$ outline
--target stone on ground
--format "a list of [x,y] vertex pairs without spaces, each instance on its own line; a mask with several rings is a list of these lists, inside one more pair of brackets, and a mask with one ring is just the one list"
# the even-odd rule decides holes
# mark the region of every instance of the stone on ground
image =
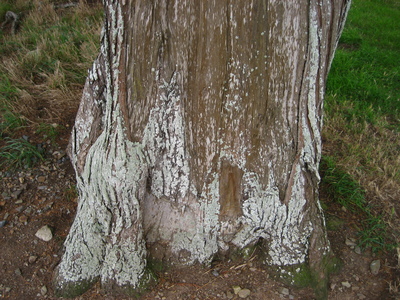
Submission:
[[42,227],[36,232],[35,236],[44,241],[50,241],[52,238],[53,237],[51,229],[46,225]]

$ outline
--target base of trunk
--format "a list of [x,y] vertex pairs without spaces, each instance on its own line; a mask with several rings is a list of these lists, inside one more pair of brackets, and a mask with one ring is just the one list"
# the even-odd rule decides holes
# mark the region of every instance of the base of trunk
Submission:
[[54,275],[54,280],[53,278],[55,294],[57,297],[68,298],[73,298],[83,294],[93,286],[99,279],[99,277],[77,281],[67,281],[59,275],[59,268],[56,268]]
[[[150,269],[146,269],[144,273],[139,280],[139,282],[136,286],[126,285],[120,285],[114,281],[109,280],[101,283],[101,287],[108,293],[119,295],[125,295],[131,297],[139,297],[145,292],[153,287],[157,283],[157,279],[154,273]],[[58,270],[56,270],[54,280],[55,294],[57,297],[68,298],[74,298],[85,293],[87,291],[95,284],[100,280],[99,276],[90,280],[85,280],[70,282],[72,281],[66,281],[59,276]]]

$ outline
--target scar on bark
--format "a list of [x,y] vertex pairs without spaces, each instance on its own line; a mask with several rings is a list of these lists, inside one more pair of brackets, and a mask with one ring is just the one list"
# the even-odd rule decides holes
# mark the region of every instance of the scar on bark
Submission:
[[220,213],[220,219],[223,221],[233,221],[242,215],[241,200],[241,184],[243,172],[239,167],[232,165],[224,159],[221,166],[220,189],[220,204],[221,208]]

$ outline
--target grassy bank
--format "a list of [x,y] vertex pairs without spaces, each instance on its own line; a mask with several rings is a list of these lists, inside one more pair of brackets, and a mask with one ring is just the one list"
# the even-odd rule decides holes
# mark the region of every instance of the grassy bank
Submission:
[[361,217],[360,228],[360,243],[364,246],[372,246],[376,251],[394,248],[400,241],[400,205],[398,200],[400,196],[400,49],[400,2],[391,0],[382,1],[376,0],[354,0],[329,76],[325,106],[324,149],[324,158],[321,165],[321,171],[324,175],[321,187],[331,196],[344,206],[355,207]]
[[[98,52],[100,31],[103,18],[102,6],[98,3],[89,5],[82,1],[78,5],[66,7],[60,7],[57,1],[41,1],[7,0],[0,3],[0,22],[5,25],[0,31],[0,147],[0,162],[7,165],[28,166],[41,157],[41,152],[31,145],[36,136],[54,141],[56,137],[72,124],[80,99],[87,72]],[[14,34],[12,22],[3,23],[7,11],[11,11],[18,16]],[[25,135],[25,139],[21,139],[21,135]],[[19,158],[24,158],[22,163]]]
[[[10,0],[0,2],[0,20],[3,22],[6,11],[13,11],[18,17],[16,33],[12,34],[10,28],[12,24],[6,24],[0,32],[0,109],[2,117],[0,127],[3,132],[28,123],[32,125],[64,121],[68,118],[72,118],[79,103],[80,96],[87,72],[98,52],[100,30],[102,19],[102,10],[100,6],[89,6],[82,2],[78,5],[66,8],[58,8],[56,4],[51,1],[34,1]],[[17,121],[18,117],[24,121]]]

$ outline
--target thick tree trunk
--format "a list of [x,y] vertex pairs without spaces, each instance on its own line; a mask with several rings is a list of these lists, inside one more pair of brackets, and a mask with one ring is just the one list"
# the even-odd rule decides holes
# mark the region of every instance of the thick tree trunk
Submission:
[[90,71],[71,140],[70,155],[76,170],[80,197],[77,216],[65,244],[65,253],[58,268],[57,287],[62,294],[76,294],[99,278],[104,285],[128,286],[138,290],[149,278],[146,272],[146,256],[150,256],[171,263],[190,264],[195,262],[209,263],[217,252],[223,253],[253,245],[262,239],[267,264],[283,267],[309,263],[315,272],[324,273],[321,263],[330,250],[325,232],[323,215],[318,202],[318,167],[321,151],[322,104],[326,77],[349,6],[350,0],[271,1],[163,1],[105,0],[106,20],[103,34],[101,53]]

